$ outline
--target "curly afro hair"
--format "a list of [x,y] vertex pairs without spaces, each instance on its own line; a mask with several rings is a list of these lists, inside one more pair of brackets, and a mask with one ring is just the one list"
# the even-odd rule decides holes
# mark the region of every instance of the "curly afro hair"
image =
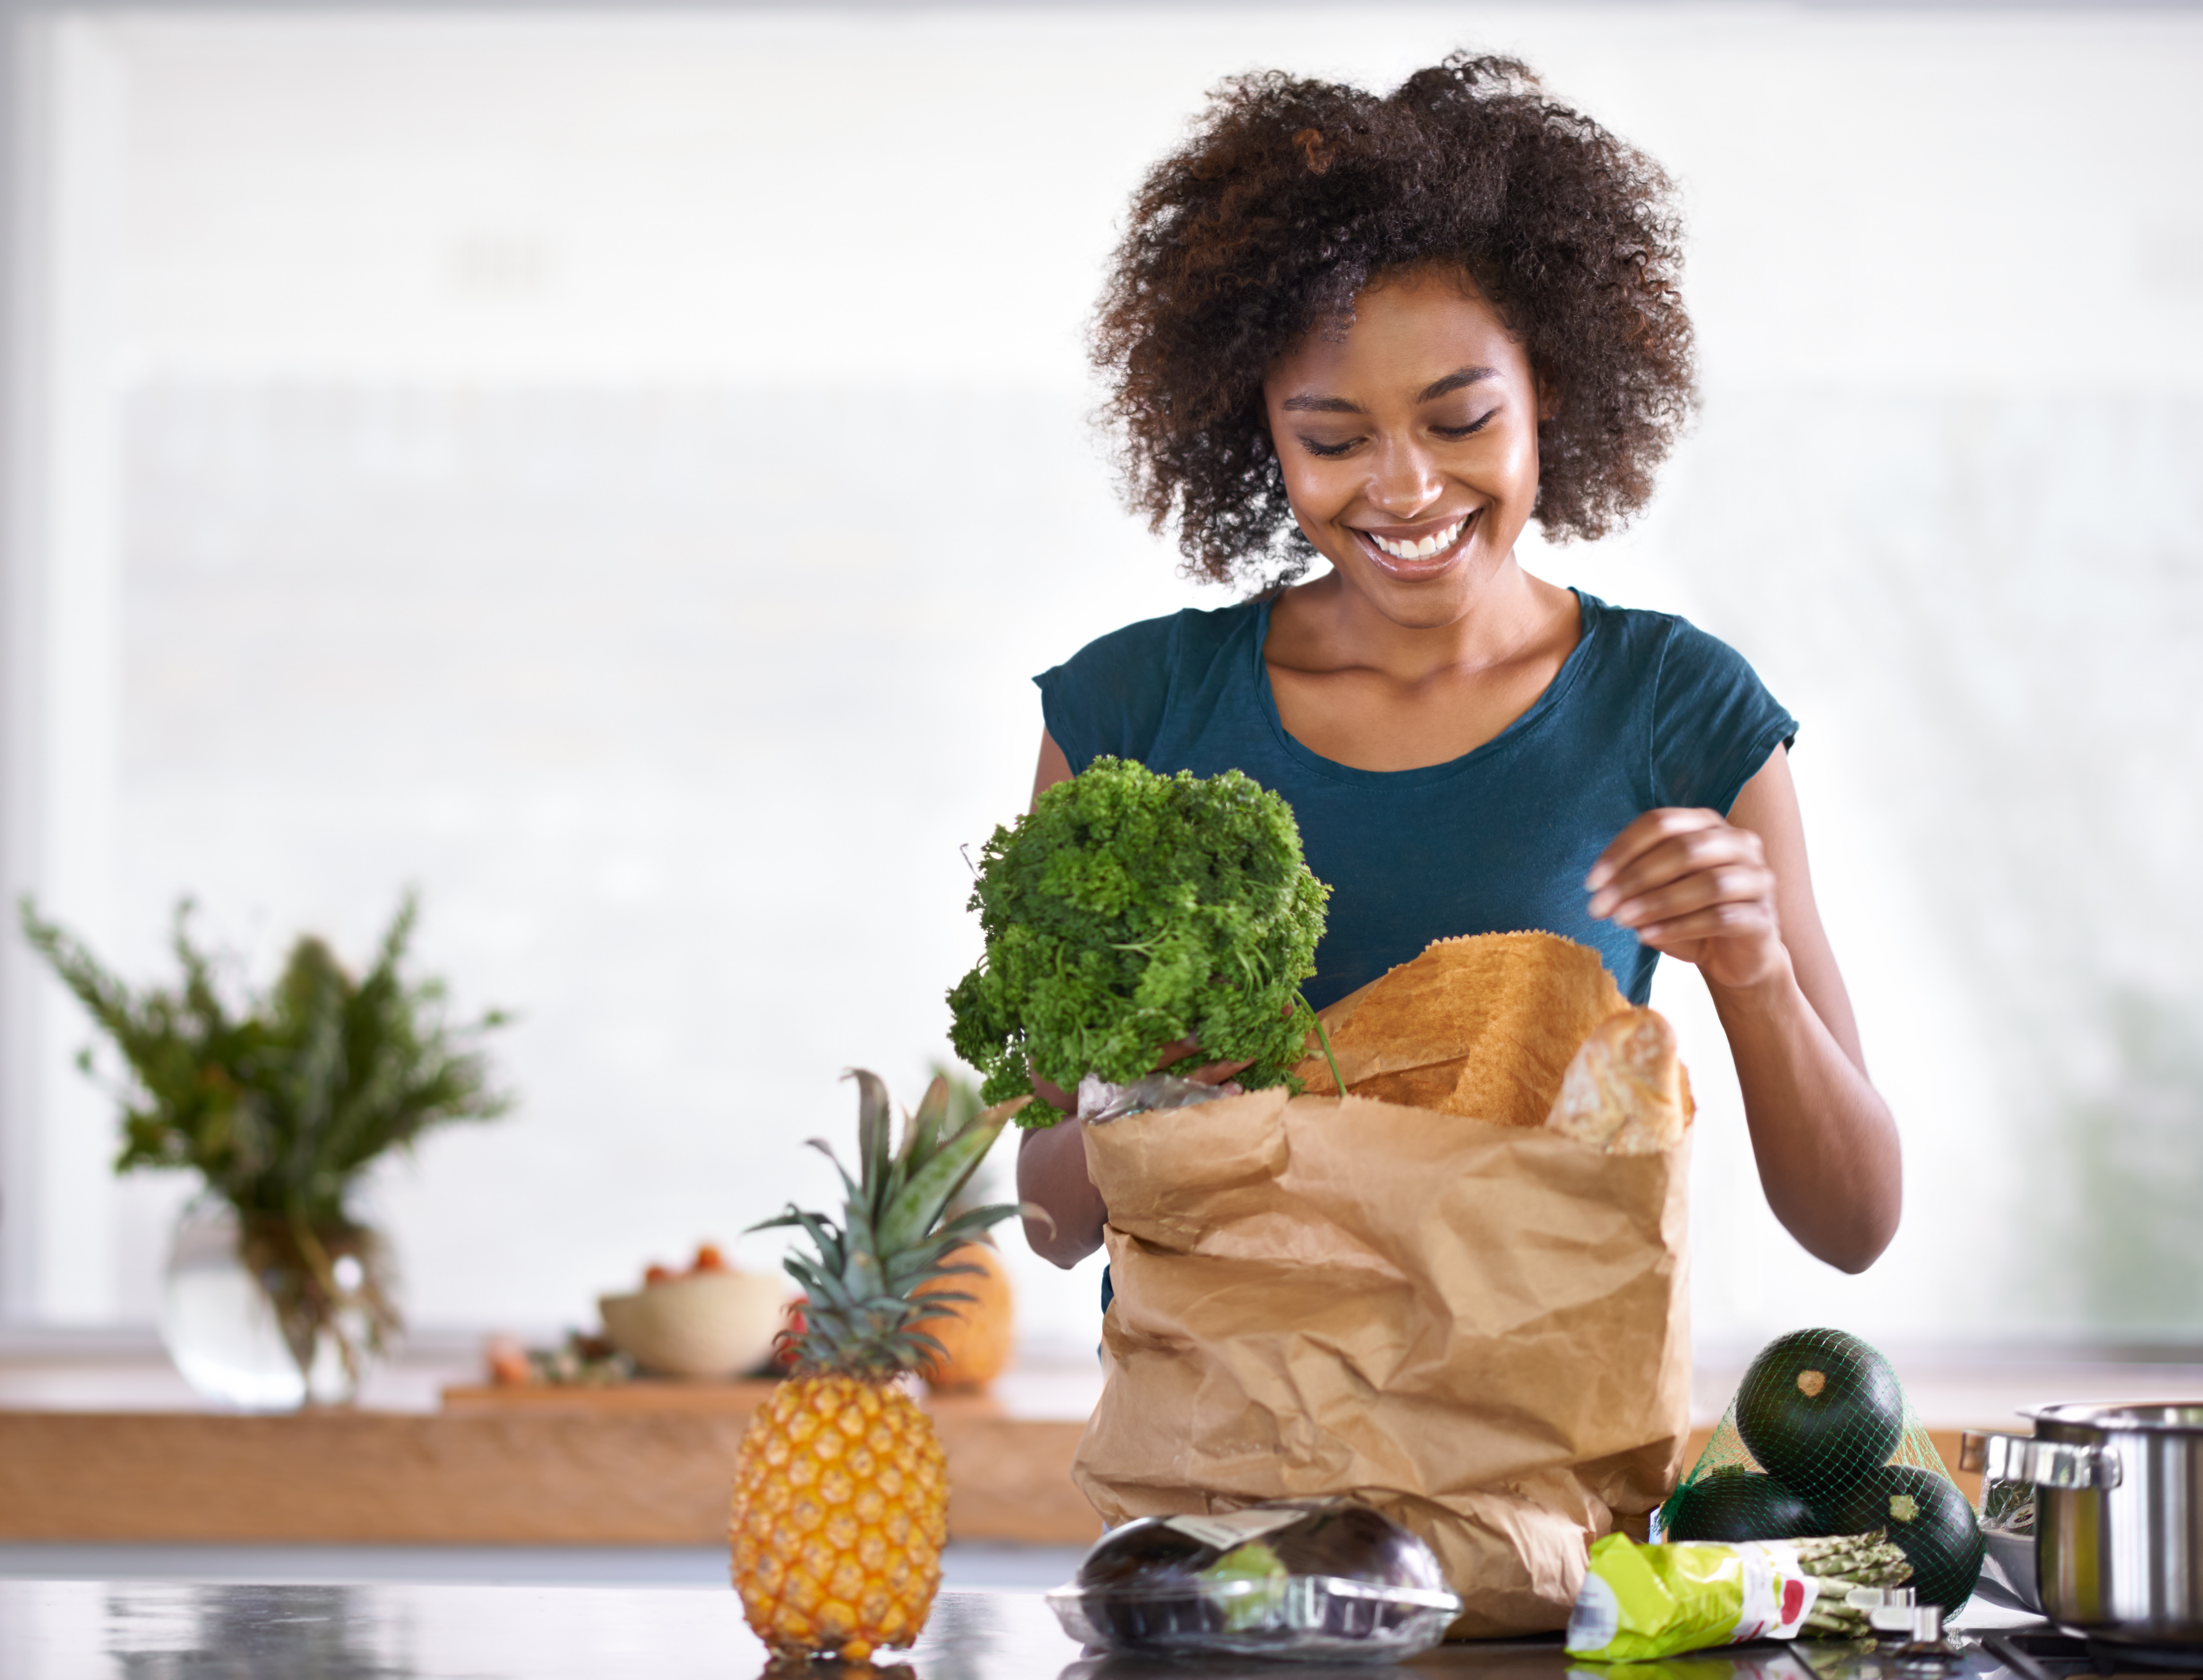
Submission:
[[1536,514],[1550,536],[1595,538],[1621,524],[1649,499],[1654,475],[1695,403],[1692,327],[1678,292],[1681,234],[1667,177],[1651,159],[1542,92],[1537,77],[1517,60],[1459,54],[1411,76],[1389,96],[1270,72],[1226,81],[1188,143],[1155,166],[1137,195],[1094,329],[1091,358],[1111,382],[1104,415],[1118,429],[1128,498],[1158,531],[1174,520],[1190,576],[1271,588],[1303,576],[1315,552],[1295,524],[1268,434],[1261,384],[1269,365],[1312,329],[1338,328],[1373,281],[1429,264],[1463,269],[1520,340],[1556,411],[1539,425],[1541,473]]

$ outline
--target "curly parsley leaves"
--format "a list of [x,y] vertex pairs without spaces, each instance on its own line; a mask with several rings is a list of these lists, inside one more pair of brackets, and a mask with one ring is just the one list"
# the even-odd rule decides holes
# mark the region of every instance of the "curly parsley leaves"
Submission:
[[[1135,762],[1105,757],[1042,795],[1034,811],[988,841],[970,907],[979,911],[987,942],[983,961],[949,992],[955,1051],[985,1074],[984,1100],[997,1103],[1027,1092],[1032,1074],[1070,1090],[1089,1072],[1120,1083],[1149,1072],[1158,1047],[1190,1038],[1202,1047],[1177,1072],[1215,1061],[1252,1059],[1237,1080],[1249,1091],[1290,1082],[1314,1019],[1298,987],[1311,973],[1328,890],[1306,867],[1293,812],[1284,800],[1235,770],[1208,778],[1157,775]],[[1020,1113],[1020,1125],[1051,1126],[1061,1114],[1038,1099]]]

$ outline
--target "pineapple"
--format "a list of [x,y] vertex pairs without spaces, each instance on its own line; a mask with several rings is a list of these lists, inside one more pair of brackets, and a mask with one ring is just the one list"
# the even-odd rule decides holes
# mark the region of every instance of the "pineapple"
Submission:
[[1020,1102],[989,1109],[953,1127],[947,1080],[936,1079],[891,1152],[891,1103],[878,1077],[859,1069],[860,1160],[855,1180],[835,1160],[848,1192],[842,1224],[796,1207],[755,1228],[797,1226],[810,1237],[816,1256],[791,1255],[784,1264],[808,1298],[794,1368],[749,1424],[737,1451],[730,1530],[733,1576],[751,1627],[779,1657],[823,1655],[863,1662],[881,1647],[908,1646],[922,1629],[938,1585],[948,1502],[944,1458],[930,1420],[913,1405],[905,1377],[944,1352],[918,1322],[968,1297],[938,1284],[972,1269],[947,1257],[969,1238],[1018,1210],[1006,1204],[943,1216]]

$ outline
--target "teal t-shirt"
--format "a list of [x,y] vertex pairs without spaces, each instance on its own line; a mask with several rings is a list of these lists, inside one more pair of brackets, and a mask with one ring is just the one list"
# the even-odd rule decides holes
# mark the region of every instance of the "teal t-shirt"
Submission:
[[1261,601],[1143,621],[1102,636],[1038,678],[1047,728],[1075,772],[1103,754],[1205,776],[1235,767],[1284,796],[1296,813],[1310,869],[1333,889],[1307,997],[1320,1009],[1447,936],[1536,929],[1559,934],[1598,949],[1623,992],[1643,1004],[1658,956],[1627,930],[1589,917],[1583,878],[1611,839],[1645,810],[1680,805],[1728,812],[1740,789],[1798,728],[1737,652],[1676,616],[1613,607],[1580,591],[1580,638],[1544,694],[1497,736],[1451,762],[1395,772],[1358,770],[1316,755],[1284,731],[1262,659],[1270,607]]

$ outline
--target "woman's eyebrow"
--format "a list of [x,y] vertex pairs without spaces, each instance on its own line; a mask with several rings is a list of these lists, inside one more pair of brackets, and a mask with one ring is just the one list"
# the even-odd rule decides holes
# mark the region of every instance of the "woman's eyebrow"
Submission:
[[[1462,367],[1429,385],[1417,393],[1414,400],[1418,404],[1429,402],[1477,382],[1498,376],[1497,370],[1487,366],[1474,365]],[[1361,405],[1345,398],[1304,392],[1285,399],[1280,405],[1283,411],[1355,414],[1365,412]]]
[[1490,367],[1472,365],[1461,368],[1429,385],[1419,393],[1415,399],[1417,403],[1428,402],[1477,382],[1498,376],[1497,370]]

